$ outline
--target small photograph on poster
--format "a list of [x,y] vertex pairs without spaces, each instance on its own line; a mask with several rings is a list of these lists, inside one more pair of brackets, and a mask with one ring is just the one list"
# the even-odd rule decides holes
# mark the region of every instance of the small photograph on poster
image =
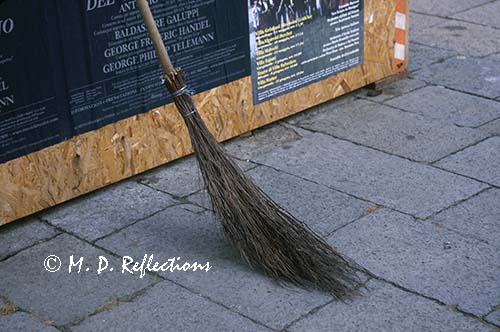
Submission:
[[364,5],[363,0],[247,0],[249,11],[251,62],[254,105],[290,92],[338,73],[363,64],[364,45],[363,36],[363,19]]

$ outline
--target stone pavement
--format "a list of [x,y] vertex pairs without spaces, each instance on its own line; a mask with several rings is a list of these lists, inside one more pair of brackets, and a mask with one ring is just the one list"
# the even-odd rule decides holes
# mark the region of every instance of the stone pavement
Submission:
[[[194,158],[186,158],[7,226],[0,228],[0,331],[196,331],[286,331],[290,332],[355,331],[496,331],[500,329],[500,37],[500,0],[411,1],[412,15],[410,78],[391,85],[382,95],[370,98],[363,89],[225,144],[244,170],[272,197],[328,239],[330,243],[376,275],[367,281],[367,292],[348,303],[335,301],[326,294],[293,288],[283,288],[244,265],[224,239],[220,227],[213,218]],[[141,262],[144,254],[154,254],[154,261],[163,262],[172,257],[181,257],[180,262],[210,262],[212,269],[207,272],[174,272],[120,273],[123,255]],[[62,269],[51,274],[44,269],[44,260],[51,254],[61,257]],[[107,258],[108,268],[99,275],[96,271],[107,264],[101,257]],[[56,266],[56,260],[48,260],[49,267]],[[79,274],[79,257],[84,257]],[[71,254],[74,265],[69,273]]]

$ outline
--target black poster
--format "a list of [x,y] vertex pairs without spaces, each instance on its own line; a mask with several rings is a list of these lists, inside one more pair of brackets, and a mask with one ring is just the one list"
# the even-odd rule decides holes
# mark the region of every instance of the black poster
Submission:
[[[5,0],[0,3],[0,163],[10,160],[78,135],[170,102],[170,98],[160,80],[162,72],[134,0],[75,0],[69,1],[47,0]],[[249,75],[250,71],[247,11],[247,4],[242,1],[214,0],[149,0],[157,24],[174,63],[186,71],[190,87],[198,93]]]
[[51,42],[49,38],[51,31],[47,16],[42,13],[53,9],[51,0],[44,3],[37,1],[33,2],[30,6],[26,6],[25,1],[3,1],[0,8],[0,162],[59,142],[70,135],[69,124],[60,107],[59,85],[53,73],[59,70],[59,63],[54,57]]
[[250,26],[251,60],[254,105],[321,80],[338,73],[362,64],[364,52],[363,43],[363,0],[247,0]]
[[[62,45],[72,45],[76,47],[63,47],[65,62],[64,68],[68,81],[70,110],[74,123],[75,135],[85,132],[164,104],[170,101],[164,87],[160,82],[161,72],[155,52],[134,1],[102,0],[85,0],[76,5],[73,1],[58,1],[60,13]],[[247,31],[244,6],[232,1],[200,0],[149,0],[158,27],[174,63],[182,67],[187,73],[190,87],[198,93],[249,75]]]

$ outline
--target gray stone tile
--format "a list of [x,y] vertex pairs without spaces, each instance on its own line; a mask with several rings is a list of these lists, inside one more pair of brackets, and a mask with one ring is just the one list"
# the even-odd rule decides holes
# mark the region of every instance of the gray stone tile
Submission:
[[405,292],[388,284],[377,281],[370,281],[367,285],[370,291],[364,296],[354,300],[350,303],[336,302],[330,304],[295,324],[289,328],[290,332],[329,332],[333,331],[340,332],[376,332],[403,331],[408,332],[437,331],[444,332],[495,331],[494,329],[482,324],[477,320],[455,312],[434,302],[410,293]]
[[311,117],[311,114],[315,114],[318,112],[322,112],[327,110],[348,107],[348,105],[354,102],[360,98],[366,97],[366,89],[361,89],[345,95],[340,97],[316,106],[307,110],[294,115],[288,118],[284,122],[286,126],[293,126],[294,130],[298,132],[302,136],[307,135],[309,132],[296,126],[300,122]]
[[27,219],[17,221],[5,226],[0,227],[0,260],[4,259],[4,258],[17,252],[18,251],[53,237],[59,233],[57,230],[49,226],[34,218],[25,218]]
[[493,137],[456,154],[439,161],[436,165],[442,168],[453,171],[457,173],[469,176],[500,187],[500,137]]
[[422,30],[423,29],[434,26],[439,24],[443,21],[442,19],[438,17],[415,13],[411,13],[410,16],[410,42],[414,42],[415,41],[413,37],[413,35]]
[[231,332],[235,331],[248,332],[264,332],[270,330],[220,306],[169,282],[165,281],[155,286],[132,303],[121,303],[118,307],[91,317],[72,330],[76,332],[110,332],[114,331],[125,332],[149,331],[154,332],[188,332],[201,330],[207,332]]
[[[169,193],[175,197],[185,197],[203,189],[204,187],[203,179],[196,159],[193,155],[188,157],[178,160],[140,175],[136,178],[139,182],[158,190]],[[236,163],[244,170],[256,167],[257,166],[249,162],[236,160]]]
[[439,64],[432,65],[428,69],[419,71],[414,74],[416,78],[438,85],[448,87],[453,89],[483,96],[490,98],[495,98],[500,96],[500,66],[495,62],[489,60],[458,56]]
[[298,123],[300,127],[328,134],[364,145],[418,161],[433,162],[485,138],[487,134],[481,131],[468,128],[461,128],[451,125],[446,125],[418,115],[402,111],[389,107],[363,100],[358,100],[336,109],[326,109],[321,112],[310,113],[309,117]]
[[492,121],[479,128],[481,130],[483,130],[492,135],[500,136],[500,119],[499,119]]
[[168,193],[178,197],[183,197],[203,189],[203,179],[196,160],[193,156],[190,156],[173,162],[140,175],[137,179],[142,183],[154,188]]
[[321,234],[326,235],[350,222],[355,220],[362,216],[370,204],[308,181],[272,169],[267,167],[260,167],[252,170],[248,173],[263,190],[282,206],[298,218],[306,223],[313,229]]
[[500,20],[498,14],[500,11],[500,1],[494,1],[485,4],[481,6],[475,7],[466,11],[453,15],[453,18],[456,18],[475,23],[483,25],[487,25],[500,28]]
[[457,53],[453,51],[440,49],[440,48],[431,47],[414,43],[410,43],[409,50],[410,53],[409,58],[409,70],[413,72],[414,71],[424,68],[436,63],[441,63],[450,58],[457,55]]
[[202,213],[206,212],[207,207],[206,209],[204,206],[200,206],[188,203],[184,204],[179,205],[179,207],[188,211],[195,213]]
[[397,98],[387,101],[386,104],[411,112],[423,115],[429,118],[436,119],[448,124],[453,124],[465,127],[478,127],[490,121],[500,117],[500,103],[498,102],[451,90],[438,86],[429,86],[418,90]]
[[177,203],[174,199],[167,194],[158,191],[141,184],[131,181],[127,181],[85,196],[44,212],[41,217],[52,224],[86,239],[91,241],[107,235],[116,230],[131,224],[139,219],[144,218]]
[[411,79],[404,79],[396,82],[384,88],[382,94],[377,96],[371,97],[367,95],[368,89],[363,89],[365,93],[359,93],[360,97],[370,100],[370,101],[381,102],[403,95],[415,90],[419,89],[425,86],[425,82],[417,80]]
[[453,20],[445,19],[441,19],[440,24],[427,26],[415,31],[410,31],[411,36],[410,39],[411,41],[426,45],[455,51],[461,54],[476,57],[486,56],[500,51],[500,41],[498,37],[498,29],[480,25]]
[[212,210],[212,205],[210,199],[210,198],[206,189],[204,189],[187,197],[187,200],[190,202],[203,207],[207,209]]
[[[147,276],[142,279],[120,273],[121,260],[111,258],[103,251],[89,245],[66,234],[62,234],[51,240],[37,245],[21,252],[14,256],[0,263],[0,294],[7,296],[14,304],[25,310],[36,313],[43,318],[53,321],[58,325],[65,325],[94,312],[99,307],[119,297],[132,294],[150,284],[154,280]],[[62,264],[61,269],[55,273],[50,273],[44,269],[44,261],[50,255],[56,255],[60,257]],[[116,271],[98,274],[99,256],[103,256],[107,258],[111,267],[116,266]],[[77,273],[76,267],[70,275],[69,270],[70,256],[74,254],[74,260],[78,261],[80,257],[84,257],[81,273]]]
[[253,163],[249,160],[241,160],[235,159],[235,160],[237,164],[243,171],[247,171],[256,168],[258,165],[254,163]]
[[467,237],[481,240],[486,242],[492,246],[496,246],[500,248],[500,190],[496,189],[490,189],[456,206],[442,212],[433,217],[430,221],[441,227],[445,227],[453,230]]
[[498,326],[500,326],[500,309],[497,309],[497,310],[486,316],[485,319],[487,321],[497,325]]
[[491,55],[485,58],[488,60],[494,61],[496,62],[500,62],[500,53],[496,53]]
[[322,134],[311,134],[285,148],[281,147],[259,157],[258,162],[287,172],[366,199],[381,205],[391,207],[421,217],[426,217],[470,196],[487,187],[487,186],[474,181],[426,166],[347,142],[341,141]]
[[386,210],[379,210],[349,225],[335,233],[330,240],[338,249],[375,274],[413,291],[438,300],[450,306],[456,306],[466,312],[481,316],[491,311],[500,297],[500,257],[500,252],[497,248],[476,240],[466,238],[454,232],[427,222],[419,222],[408,216]]
[[45,325],[34,317],[28,314],[21,312],[17,312],[10,315],[4,316],[0,316],[0,331],[9,332],[23,331],[30,332],[57,332],[58,330],[53,327]]
[[160,272],[166,277],[188,288],[251,318],[273,328],[280,329],[295,319],[332,299],[325,294],[294,288],[283,288],[259,272],[252,270],[244,264],[224,238],[220,226],[214,221],[211,213],[195,214],[177,207],[173,207],[107,238],[99,241],[99,245],[121,254],[126,254],[141,259],[144,252],[157,254],[160,260],[169,257],[181,257],[181,261],[196,261],[203,264],[208,261],[212,267],[209,272],[174,272]]
[[[269,196],[299,219],[306,223],[317,232],[323,235],[327,235],[333,231],[364,215],[366,210],[370,208],[370,204],[333,190],[306,180],[280,172],[264,166],[251,170],[247,173]],[[211,209],[211,203],[207,192],[203,191],[192,196],[188,197],[188,199],[201,206]]]
[[468,0],[444,0],[439,1],[431,0],[420,0],[416,1],[410,1],[410,10],[415,12],[426,13],[432,15],[449,16],[455,13],[464,11],[471,8],[478,6],[482,4],[490,2],[492,0],[476,0],[472,1]]
[[225,144],[226,151],[230,154],[244,160],[253,160],[253,157],[273,149],[274,147],[279,146],[298,140],[301,136],[295,131],[280,124],[273,124],[269,126],[255,131],[250,136],[246,136],[241,138],[237,138]]

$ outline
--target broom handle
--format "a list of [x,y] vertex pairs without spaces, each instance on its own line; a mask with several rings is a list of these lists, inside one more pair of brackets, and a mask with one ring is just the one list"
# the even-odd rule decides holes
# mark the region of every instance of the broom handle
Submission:
[[172,64],[169,56],[155,22],[147,0],[136,0],[136,4],[140,11],[156,51],[158,57],[163,69],[165,74],[168,75],[175,72],[175,70]]

